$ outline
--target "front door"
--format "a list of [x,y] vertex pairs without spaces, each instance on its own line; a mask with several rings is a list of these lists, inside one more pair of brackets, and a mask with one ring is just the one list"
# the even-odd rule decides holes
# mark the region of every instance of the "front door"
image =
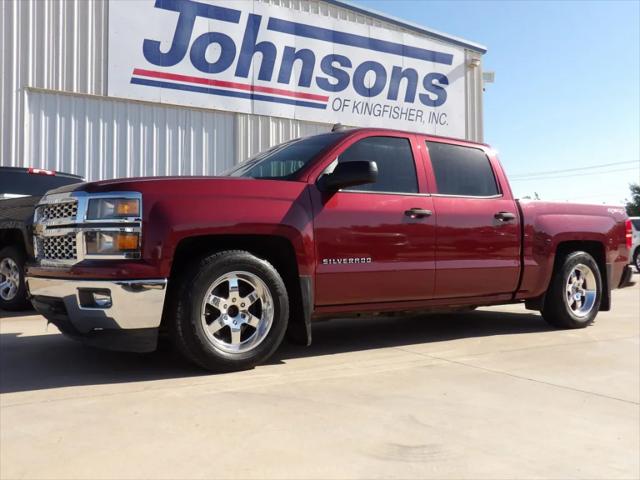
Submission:
[[431,197],[426,192],[426,178],[422,164],[416,164],[418,146],[415,136],[389,133],[384,136],[356,137],[327,169],[331,170],[335,163],[361,160],[377,162],[378,178],[376,183],[349,188],[333,193],[323,193],[312,187],[312,198],[314,210],[314,227],[317,258],[316,283],[316,305],[333,305],[418,300],[432,297],[434,285],[435,238],[434,234],[435,216]]

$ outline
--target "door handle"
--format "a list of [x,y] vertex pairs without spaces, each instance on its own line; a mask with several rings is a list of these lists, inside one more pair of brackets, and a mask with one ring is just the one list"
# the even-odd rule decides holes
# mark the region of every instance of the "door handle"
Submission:
[[404,214],[409,217],[414,219],[427,217],[432,215],[432,211],[430,210],[418,208],[412,208],[410,209],[405,211]]
[[515,220],[516,218],[515,214],[508,212],[506,212],[502,211],[504,212],[499,212],[494,215],[494,218],[502,222],[507,222]]

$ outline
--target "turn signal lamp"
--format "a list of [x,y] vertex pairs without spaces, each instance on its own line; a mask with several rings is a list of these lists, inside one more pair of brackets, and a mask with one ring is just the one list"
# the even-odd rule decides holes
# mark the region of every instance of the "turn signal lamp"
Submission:
[[86,237],[86,246],[87,254],[96,255],[117,255],[138,252],[139,246],[139,233],[121,232],[87,232]]

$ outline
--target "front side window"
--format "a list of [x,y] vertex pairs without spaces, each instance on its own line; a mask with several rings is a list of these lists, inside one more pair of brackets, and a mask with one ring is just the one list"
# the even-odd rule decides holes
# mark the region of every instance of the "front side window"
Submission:
[[344,137],[345,133],[336,132],[298,139],[278,145],[258,155],[223,173],[224,176],[246,177],[266,179],[289,179],[315,158]]
[[355,143],[346,149],[338,158],[337,162],[362,161],[375,161],[378,168],[378,178],[376,183],[356,186],[344,189],[347,191],[351,190],[362,191],[400,193],[418,193],[418,185],[414,160],[410,141],[406,138],[377,136],[366,138]]
[[437,189],[439,194],[462,196],[472,196],[485,197],[499,195],[499,191],[491,165],[487,156],[481,149],[427,141],[427,146],[436,181]]

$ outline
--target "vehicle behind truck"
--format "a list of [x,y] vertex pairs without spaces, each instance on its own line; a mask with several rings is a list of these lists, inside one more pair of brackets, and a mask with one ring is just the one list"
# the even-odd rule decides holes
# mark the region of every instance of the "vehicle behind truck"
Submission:
[[82,182],[82,177],[48,170],[34,168],[0,167],[0,310],[18,310],[30,307],[27,297],[24,270],[26,260],[33,256],[31,227],[35,205],[48,190],[75,183]]
[[446,138],[383,129],[353,129],[297,139],[275,147],[217,177],[132,178],[62,187],[44,196],[36,208],[35,262],[29,269],[28,283],[35,308],[67,335],[93,345],[118,350],[150,351],[156,348],[159,333],[167,334],[186,357],[206,369],[224,371],[248,368],[265,361],[277,349],[286,334],[293,340],[309,345],[314,319],[363,313],[469,309],[480,306],[519,303],[541,312],[544,319],[557,328],[583,328],[591,324],[599,311],[611,309],[611,290],[628,284],[631,273],[623,207],[516,201],[495,152],[487,145]]
[[631,217],[627,220],[628,224],[628,245],[630,249],[630,256],[632,264],[636,267],[636,269],[640,274],[640,217]]

